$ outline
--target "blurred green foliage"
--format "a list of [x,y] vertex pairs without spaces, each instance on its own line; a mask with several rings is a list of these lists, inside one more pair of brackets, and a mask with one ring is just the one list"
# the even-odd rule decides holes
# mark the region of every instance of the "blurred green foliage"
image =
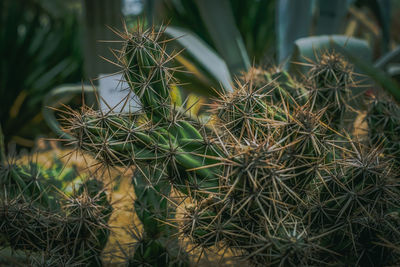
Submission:
[[[340,0],[334,1],[312,0],[303,1],[289,0],[267,0],[263,1],[253,0],[246,1],[234,0],[209,1],[158,0],[147,0],[147,20],[158,25],[167,23],[166,35],[172,38],[177,38],[180,48],[185,48],[185,52],[176,58],[190,73],[177,74],[177,78],[182,82],[189,91],[193,91],[206,95],[215,95],[215,91],[206,90],[211,87],[220,90],[232,91],[228,81],[232,81],[237,74],[248,69],[249,65],[270,65],[276,63],[288,67],[293,59],[293,50],[306,50],[312,54],[313,49],[319,49],[315,42],[307,41],[303,42],[304,47],[299,48],[297,40],[314,35],[318,36],[343,34],[343,38],[350,36],[366,40],[371,48],[371,54],[367,58],[376,58],[385,54],[390,50],[391,38],[390,31],[393,18],[391,8],[395,6],[395,1],[385,0]],[[394,71],[398,72],[397,65]]]
[[157,25],[168,24],[166,35],[170,38],[177,38],[179,44],[177,50],[184,48],[185,52],[176,58],[191,73],[181,73],[176,76],[185,86],[188,91],[208,95],[216,95],[216,91],[223,90],[232,91],[230,84],[233,76],[245,71],[253,64],[263,64],[267,54],[271,57],[275,50],[275,14],[275,1],[243,1],[237,0],[201,1],[164,0],[156,1],[148,0],[147,5],[147,20]]
[[33,141],[36,136],[49,131],[43,122],[41,112],[42,99],[46,93],[59,84],[80,81],[82,77],[82,56],[80,46],[80,35],[78,19],[78,14],[74,12],[64,4],[56,5],[57,2],[61,3],[66,1],[5,0],[0,2],[0,69],[0,122],[3,127],[6,144],[12,140],[22,147],[29,147],[33,145]]
[[[273,52],[275,37],[274,31],[275,21],[275,1],[261,1],[253,0],[249,1],[233,0],[228,0],[233,13],[235,25],[240,33],[251,62],[254,59],[258,60],[267,54],[271,57],[269,52]],[[202,19],[199,8],[195,1],[171,0],[162,0],[164,10],[162,19],[170,25],[189,29],[197,35],[213,48],[216,49],[218,45],[211,37],[206,22]],[[219,22],[223,27],[227,27],[222,17]],[[227,46],[231,44],[224,44]]]

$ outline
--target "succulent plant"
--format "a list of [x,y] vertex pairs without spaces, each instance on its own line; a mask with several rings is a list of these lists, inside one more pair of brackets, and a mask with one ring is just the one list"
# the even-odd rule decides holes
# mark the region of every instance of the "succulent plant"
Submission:
[[[84,107],[79,111],[69,111],[64,130],[74,137],[77,148],[91,153],[106,166],[135,166],[137,170],[133,180],[139,197],[136,206],[148,236],[174,235],[158,221],[173,222],[166,206],[171,186],[188,197],[191,202],[177,225],[180,234],[188,237],[197,245],[207,249],[212,246],[232,248],[240,258],[258,266],[326,266],[378,266],[399,263],[399,220],[400,190],[398,164],[392,157],[393,152],[376,140],[378,128],[371,130],[371,142],[364,143],[342,130],[341,123],[347,112],[352,110],[351,100],[361,100],[351,93],[358,86],[352,66],[336,52],[326,51],[311,64],[307,77],[294,77],[286,72],[254,70],[238,79],[233,92],[222,93],[210,106],[211,121],[204,124],[191,115],[190,111],[177,108],[171,101],[171,86],[176,83],[174,70],[167,66],[174,56],[165,52],[166,40],[162,39],[162,32],[140,28],[131,33],[127,31],[119,33],[124,43],[123,50],[116,51],[117,63],[121,68],[132,92],[138,96],[142,105],[141,113],[121,114],[111,111],[107,113]],[[164,254],[165,248],[152,240],[141,247],[142,255]],[[394,123],[388,120],[385,134],[390,134],[386,141],[395,140]],[[375,124],[383,114],[382,109],[375,109],[368,121]],[[164,265],[171,264],[165,260]]]
[[[60,161],[56,161],[51,168],[45,168],[32,160],[25,164],[13,158],[8,158],[3,155],[0,170],[0,245],[1,249],[8,248],[11,252],[23,257],[26,264],[37,266],[65,265],[70,266],[101,266],[101,260],[100,255],[107,241],[109,233],[108,221],[112,211],[111,206],[104,191],[102,182],[92,178],[88,179],[78,175],[74,168],[64,168]],[[76,186],[70,186],[73,182]]]
[[177,229],[166,223],[168,219],[172,219],[174,214],[169,204],[168,196],[172,187],[163,176],[162,169],[157,166],[143,166],[135,172],[133,181],[136,197],[134,205],[137,214],[144,227],[143,234],[136,233],[133,256],[128,259],[127,266],[189,266],[188,254],[181,248],[178,239],[170,237],[177,234]]
[[370,107],[368,111],[367,119],[369,130],[369,137],[372,142],[382,142],[385,149],[386,154],[391,157],[400,162],[400,141],[398,133],[400,128],[400,107],[394,102],[389,99],[383,98],[372,97],[370,101]]

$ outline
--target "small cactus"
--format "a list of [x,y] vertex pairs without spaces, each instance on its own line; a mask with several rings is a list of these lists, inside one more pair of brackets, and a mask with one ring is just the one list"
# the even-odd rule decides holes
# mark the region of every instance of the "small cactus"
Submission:
[[112,211],[111,206],[104,192],[102,183],[94,179],[84,180],[76,191],[68,186],[68,182],[75,182],[82,181],[83,177],[79,177],[74,169],[66,169],[62,172],[63,168],[60,162],[56,162],[51,168],[45,168],[32,161],[27,164],[22,164],[15,160],[3,158],[0,168],[0,248],[10,248],[13,253],[25,255],[27,262],[35,266],[47,266],[64,264],[70,266],[101,266],[100,255],[108,239],[109,229],[107,223]]
[[367,119],[369,131],[368,134],[371,142],[376,143],[383,142],[384,149],[388,157],[392,157],[398,162],[400,163],[400,138],[399,134],[400,126],[400,107],[395,103],[389,99],[385,99],[373,97],[370,102],[370,107],[368,111]]

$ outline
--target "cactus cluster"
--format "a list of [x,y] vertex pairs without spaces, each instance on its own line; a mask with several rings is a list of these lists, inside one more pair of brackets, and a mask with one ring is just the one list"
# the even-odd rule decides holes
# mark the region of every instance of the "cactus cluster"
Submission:
[[[123,49],[116,52],[117,60],[131,91],[139,97],[142,107],[140,112],[128,114],[95,111],[87,107],[68,113],[64,130],[74,137],[77,148],[91,153],[106,166],[136,166],[136,173],[133,179],[139,197],[136,205],[147,235],[137,259],[144,263],[163,265],[185,264],[180,258],[180,263],[167,261],[173,259],[166,246],[156,245],[160,237],[175,236],[168,228],[175,220],[168,211],[171,187],[187,196],[191,202],[176,226],[180,235],[189,237],[196,245],[206,248],[213,246],[233,249],[238,257],[257,266],[380,266],[400,264],[400,199],[398,133],[400,118],[399,107],[389,100],[375,99],[367,115],[369,127],[368,137],[360,139],[343,130],[343,120],[351,117],[355,110],[351,102],[364,100],[363,96],[351,93],[360,85],[352,66],[342,57],[333,51],[322,52],[315,62],[310,62],[310,71],[302,78],[283,71],[255,69],[238,78],[233,92],[223,92],[209,105],[210,121],[202,123],[185,110],[176,107],[171,100],[171,86],[177,83],[171,63],[174,56],[166,52],[167,41],[162,38],[162,31],[148,30],[139,27],[132,33],[127,31],[119,33],[124,43]],[[157,263],[151,262],[159,254],[166,256]],[[139,208],[144,202],[146,209]]]
[[391,157],[399,163],[400,157],[400,139],[399,135],[400,127],[400,107],[395,103],[389,99],[380,99],[372,96],[370,103],[370,107],[368,111],[367,121],[369,128],[369,132],[368,132],[370,139],[374,142],[383,142],[383,146],[387,156]]
[[4,251],[10,251],[10,258],[18,255],[21,260],[20,264],[32,266],[101,266],[101,260],[100,255],[107,241],[109,233],[108,220],[111,214],[112,209],[104,190],[102,182],[80,176],[74,168],[64,168],[63,164],[58,159],[49,169],[32,160],[27,163],[3,155],[0,167],[0,245],[2,256],[7,256]]

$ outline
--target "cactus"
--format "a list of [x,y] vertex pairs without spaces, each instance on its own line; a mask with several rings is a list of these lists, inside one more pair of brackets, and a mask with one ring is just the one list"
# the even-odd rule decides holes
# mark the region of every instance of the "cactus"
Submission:
[[367,119],[369,130],[369,137],[372,142],[382,142],[385,149],[386,154],[391,157],[393,157],[396,161],[400,163],[400,141],[398,133],[400,129],[400,107],[395,103],[389,99],[382,98],[378,98],[373,96],[370,101],[370,107],[368,111]]
[[169,236],[176,235],[177,230],[164,222],[169,219],[174,218],[166,197],[170,194],[171,187],[166,179],[162,175],[162,170],[157,166],[141,166],[135,173],[133,181],[136,197],[134,205],[137,214],[143,225],[144,230],[142,234],[138,236],[134,246],[134,255],[128,259],[127,266],[175,266],[179,267],[188,266],[188,256],[181,247],[177,239],[171,239]]
[[[94,179],[87,179],[78,175],[75,169],[71,168],[64,169],[60,161],[56,161],[50,168],[45,168],[33,161],[23,164],[11,158],[2,157],[2,162],[0,168],[0,247],[9,248],[12,252],[25,258],[24,263],[39,266],[65,265],[72,266],[101,266],[100,255],[107,241],[109,233],[108,220],[111,214],[112,209],[105,194],[102,183]],[[71,183],[80,184],[79,188],[71,187]]]
[[[160,218],[172,222],[164,205],[169,193],[169,185],[188,196],[191,202],[179,224],[180,234],[188,237],[197,245],[207,249],[211,246],[233,248],[239,257],[257,266],[323,266],[327,265],[374,266],[395,264],[399,262],[400,191],[398,163],[385,155],[396,156],[381,142],[395,142],[397,123],[387,119],[384,129],[386,140],[377,142],[376,133],[380,128],[370,129],[371,143],[361,142],[340,128],[347,111],[352,111],[351,100],[356,99],[351,90],[358,86],[351,64],[335,52],[323,52],[316,62],[310,62],[310,72],[303,78],[293,77],[290,73],[254,70],[238,79],[233,93],[223,92],[210,106],[211,122],[203,124],[190,115],[190,110],[177,109],[171,102],[171,86],[176,83],[170,63],[174,57],[165,52],[166,41],[162,39],[162,32],[138,28],[134,33],[120,32],[124,45],[117,58],[130,88],[139,98],[142,104],[142,111],[134,114],[104,113],[83,106],[80,112],[69,111],[65,131],[74,137],[77,148],[91,153],[105,165],[136,166],[137,170],[134,181],[139,199],[136,205],[147,236],[172,235],[166,227],[159,224]],[[159,245],[153,237],[150,242],[144,241],[138,259],[157,254],[165,255],[165,246]],[[369,117],[370,125],[379,122],[383,109],[375,109]],[[157,198],[149,189],[156,190],[160,194]],[[144,203],[149,204],[145,211],[139,206]],[[164,259],[164,265],[172,264]]]
[[341,127],[346,114],[351,110],[349,103],[354,97],[352,94],[353,89],[358,86],[356,75],[353,71],[353,66],[336,53],[322,53],[315,63],[310,60],[311,66],[306,79],[308,83],[310,96],[309,97],[312,108],[318,110],[326,108],[326,114],[325,121],[329,122],[329,124],[337,128]]

